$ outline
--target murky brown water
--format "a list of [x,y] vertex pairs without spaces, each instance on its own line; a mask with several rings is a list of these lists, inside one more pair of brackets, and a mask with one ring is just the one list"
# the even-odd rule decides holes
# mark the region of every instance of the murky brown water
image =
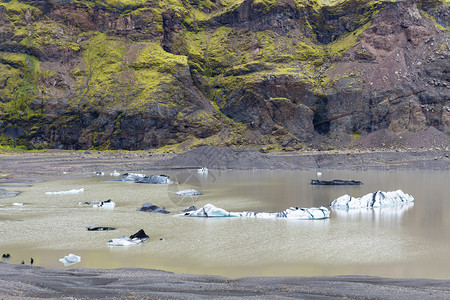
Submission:
[[[23,192],[15,198],[0,199],[0,253],[11,253],[10,262],[19,263],[33,257],[36,265],[54,268],[111,268],[134,267],[160,269],[183,273],[216,274],[230,277],[284,275],[314,276],[319,275],[372,275],[388,277],[409,277],[450,278],[450,191],[449,172],[417,171],[362,172],[340,171],[323,171],[322,179],[352,179],[364,181],[364,186],[309,186],[309,180],[317,177],[314,171],[211,171],[206,177],[194,171],[162,171],[151,174],[164,173],[188,183],[181,185],[151,185],[117,182],[104,182],[110,176],[58,180],[22,187],[6,188]],[[200,218],[186,218],[138,212],[144,202],[149,202],[166,208],[175,213],[193,204],[199,207],[209,203],[230,211],[281,211],[291,206],[307,207],[327,205],[334,199],[344,194],[359,196],[379,190],[388,191],[399,189],[415,197],[414,205],[394,209],[344,211],[332,210],[329,220],[306,221],[229,218],[206,219]],[[150,240],[140,245],[125,247],[109,247],[105,241],[124,235],[130,235],[142,228],[150,236]],[[79,206],[78,202],[110,199],[118,203],[114,210],[97,209],[90,206]],[[175,191],[192,187],[203,190],[204,196],[193,198],[179,198],[174,195]],[[81,263],[66,267],[57,260],[70,253],[81,256]],[[64,191],[84,187],[84,193],[73,195],[44,195],[48,191]],[[117,231],[87,232],[86,226],[117,226]],[[25,206],[13,206],[12,202],[22,202]]]

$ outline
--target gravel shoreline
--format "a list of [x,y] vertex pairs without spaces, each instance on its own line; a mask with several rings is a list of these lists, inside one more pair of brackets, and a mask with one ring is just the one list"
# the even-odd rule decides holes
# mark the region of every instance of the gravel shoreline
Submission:
[[321,152],[294,152],[265,154],[257,151],[208,146],[202,147],[180,154],[164,154],[140,151],[136,152],[116,151],[107,152],[89,151],[68,151],[54,150],[39,152],[20,152],[0,154],[0,184],[16,182],[35,182],[53,178],[75,176],[83,176],[95,172],[111,172],[115,170],[121,173],[133,171],[148,171],[160,169],[194,169],[204,167],[211,169],[288,169],[309,170],[314,169],[359,170],[391,170],[398,169],[421,170],[439,170],[446,171],[450,170],[450,151],[439,150],[402,152],[351,152],[343,153]]
[[367,276],[305,277],[251,277],[231,279],[218,276],[200,275],[176,274],[164,271],[145,269],[72,269],[64,270],[12,264],[0,262],[0,296],[10,299],[62,298],[67,299],[123,299],[203,299],[207,298],[222,299],[286,299],[290,298],[305,299],[406,299],[410,300],[435,299],[450,299],[450,281],[446,280],[414,279],[396,279]]
[[[245,298],[262,299],[282,299],[287,298],[318,299],[450,299],[450,280],[412,279],[397,279],[363,276],[312,277],[255,277],[232,279],[217,276],[178,274],[163,271],[143,269],[50,269],[26,265],[18,265],[0,261],[0,297],[7,299],[72,298],[81,299],[121,298],[140,299],[193,299],[210,298],[241,299]],[[58,151],[6,153],[0,155],[0,187],[11,187],[15,184],[33,183],[55,178],[85,176],[90,173],[99,171],[108,172],[150,171],[160,169],[194,168],[205,167],[214,169],[329,169],[370,170],[387,170],[398,169],[450,171],[450,151],[400,152],[298,153],[294,152],[265,154],[255,151],[226,148],[202,147],[179,155],[154,153],[141,151],[137,152]],[[12,196],[6,190],[0,188],[0,199],[3,195]]]

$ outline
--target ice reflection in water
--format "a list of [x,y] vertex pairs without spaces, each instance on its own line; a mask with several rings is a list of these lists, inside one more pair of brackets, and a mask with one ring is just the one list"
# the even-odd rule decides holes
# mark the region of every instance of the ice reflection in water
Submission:
[[402,218],[406,211],[410,210],[414,205],[414,203],[407,203],[407,204],[395,206],[390,206],[370,208],[361,208],[349,209],[335,208],[331,207],[331,213],[335,215],[335,217],[339,219],[343,219],[349,221],[372,221],[376,225],[382,224],[386,226],[387,225],[393,225],[402,223]]
[[[153,171],[145,174],[166,174],[174,178],[181,173],[189,176],[177,176],[188,180],[193,173],[195,187],[186,182],[177,189],[200,188],[204,196],[174,201],[175,186],[150,185],[118,182],[104,182],[108,177],[101,177],[58,180],[10,189],[23,191],[19,196],[0,200],[0,253],[11,253],[10,262],[16,263],[34,257],[35,265],[56,268],[63,268],[58,259],[70,253],[76,253],[82,260],[73,267],[100,268],[137,267],[159,269],[185,273],[216,274],[234,277],[280,275],[327,275],[360,274],[393,277],[413,277],[450,278],[450,218],[446,217],[450,209],[448,172],[406,171],[378,172],[322,171],[322,180],[330,180],[335,178],[362,180],[364,186],[336,187],[309,186],[310,179],[316,177],[316,171],[220,171],[210,170],[206,176],[199,176],[196,169],[188,174],[184,171]],[[309,221],[236,218],[207,219],[175,217],[136,211],[147,201],[176,213],[194,203],[199,208],[208,203],[232,211],[276,212],[291,207],[311,207],[328,206],[333,199],[348,193],[357,197],[379,190],[390,191],[400,189],[416,198],[414,204],[395,208],[345,211],[331,210],[330,219]],[[139,245],[113,248],[106,245],[108,240],[121,236],[129,236],[142,228],[150,236],[149,240]],[[78,202],[103,201],[110,199],[117,203],[113,210],[94,209],[90,206],[79,206]],[[84,193],[73,195],[45,195],[45,192],[63,191],[84,188]],[[88,232],[86,226],[116,226],[116,231]],[[13,202],[24,203],[24,206],[13,206]]]

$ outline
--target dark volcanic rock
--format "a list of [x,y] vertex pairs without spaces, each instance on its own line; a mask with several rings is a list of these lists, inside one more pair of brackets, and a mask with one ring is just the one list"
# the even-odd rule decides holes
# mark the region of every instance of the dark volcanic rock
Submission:
[[246,0],[242,2],[185,3],[171,7],[154,2],[128,4],[100,1],[87,5],[79,1],[2,1],[0,9],[0,142],[14,147],[77,149],[146,149],[178,144],[186,148],[199,145],[241,146],[250,144],[305,148],[309,147],[326,148],[349,146],[355,139],[379,130],[387,130],[391,133],[418,132],[432,127],[445,134],[450,134],[450,72],[448,23],[449,5],[442,1],[401,1],[391,2],[348,0],[331,5],[324,5],[314,1],[300,2],[285,0],[273,2]]

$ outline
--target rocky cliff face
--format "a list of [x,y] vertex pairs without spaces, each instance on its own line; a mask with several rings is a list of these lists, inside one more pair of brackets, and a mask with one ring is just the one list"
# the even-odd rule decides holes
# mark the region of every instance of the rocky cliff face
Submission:
[[448,3],[437,1],[399,1],[393,2],[349,0],[337,4],[324,6],[312,0],[270,0],[172,2],[135,0],[123,1],[34,1],[2,0],[0,4],[0,144],[23,145],[29,148],[102,149],[145,149],[173,145],[192,147],[208,144],[221,145],[254,145],[300,149],[307,147],[349,147],[359,138],[384,130],[394,136],[409,132],[422,132],[432,126],[445,142],[450,136],[450,121]]

